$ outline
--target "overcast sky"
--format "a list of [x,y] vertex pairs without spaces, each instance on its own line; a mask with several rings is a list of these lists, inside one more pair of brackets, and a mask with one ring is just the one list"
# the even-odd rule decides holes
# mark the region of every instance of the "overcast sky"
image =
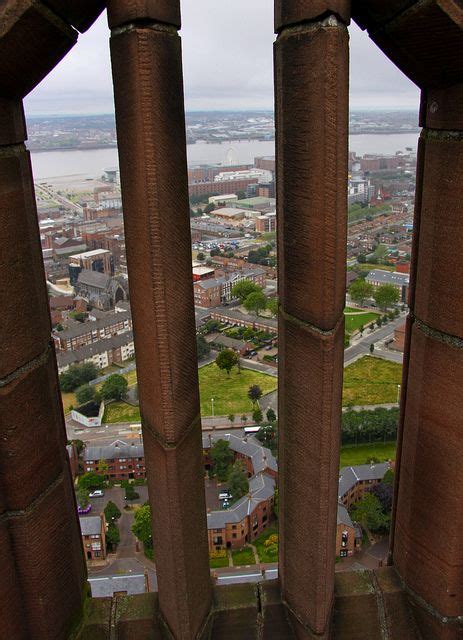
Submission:
[[[259,109],[273,109],[273,71],[272,66],[273,20],[273,0],[236,0],[229,2],[214,0],[182,0],[182,30],[186,110]],[[105,13],[86,34],[81,35],[76,46],[49,76],[26,99],[27,115],[54,114],[92,114],[113,112],[113,104],[108,42],[109,35]],[[415,86],[395,68],[358,27],[350,26],[351,47],[351,109],[418,109],[418,92]]]

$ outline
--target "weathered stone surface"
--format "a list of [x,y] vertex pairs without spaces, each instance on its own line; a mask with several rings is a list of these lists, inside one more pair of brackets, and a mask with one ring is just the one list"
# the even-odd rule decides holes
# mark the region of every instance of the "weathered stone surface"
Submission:
[[284,303],[285,311],[324,330],[332,330],[342,315],[345,296],[347,205],[345,186],[347,178],[348,80],[348,35],[345,26],[314,26],[298,32],[280,36],[275,45],[276,100],[278,173],[277,198],[279,233],[279,294]]
[[27,136],[24,114],[22,101],[8,100],[0,97],[0,146],[5,145],[17,144],[26,140]]
[[149,29],[136,29],[110,38],[115,85],[116,119],[119,136],[119,151],[127,256],[137,363],[140,406],[143,419],[168,442],[176,442],[199,415],[199,403],[193,295],[191,272],[191,235],[190,231],[183,100],[180,39],[171,33]]
[[57,64],[72,47],[77,39],[77,33],[42,4],[31,0],[3,0],[0,9],[0,80],[1,94],[3,98],[22,98],[32,90]]
[[9,374],[44,352],[49,342],[51,328],[48,307],[47,294],[33,188],[29,154],[21,147],[8,147],[0,150],[0,299],[5,301],[0,318],[0,334],[2,338],[2,355],[0,359],[0,380]]
[[463,298],[459,293],[463,288],[463,205],[461,194],[463,187],[463,133],[454,135],[445,133],[437,134],[431,131],[425,134],[424,158],[424,166],[419,218],[419,243],[417,249],[416,287],[414,305],[415,314],[421,320],[436,329],[463,338]]
[[[283,598],[301,621],[318,634],[327,633],[333,602],[336,518],[337,512],[343,344],[344,329],[342,322],[334,335],[325,336],[296,325],[281,317],[279,329],[280,369],[279,410],[280,437],[279,446],[280,492],[280,570]],[[314,544],[306,544],[310,538]]]
[[145,458],[148,476],[150,500],[152,511],[154,547],[156,551],[156,561],[160,609],[175,638],[185,639],[195,637],[205,620],[210,608],[212,595],[207,542],[206,515],[202,460],[201,430],[199,422],[196,428],[192,429],[175,449],[164,449],[149,429],[144,428]]
[[398,17],[380,28],[370,32],[370,36],[389,58],[414,82],[422,88],[438,88],[452,86],[463,82],[463,66],[461,62],[463,55],[463,7],[452,0],[433,0],[428,2],[418,2]]
[[31,509],[8,516],[12,554],[15,559],[18,578],[21,586],[21,594],[30,636],[37,640],[57,640],[67,637],[69,630],[80,618],[84,593],[84,583],[86,576],[82,545],[76,507],[69,472],[63,474],[60,482],[50,487],[49,492],[38,500]]
[[463,473],[462,460],[463,372],[463,347],[451,346],[436,338],[425,335],[416,322],[413,326],[401,452],[400,475],[396,513],[393,559],[399,573],[409,587],[443,616],[458,616],[463,609],[463,551],[461,543],[461,532],[463,524]]
[[107,4],[108,6],[108,22],[111,29],[137,20],[151,20],[175,26],[180,28],[181,24],[180,4],[179,0],[131,0],[131,3],[124,0],[109,0]]
[[421,125],[433,129],[439,129],[451,131],[463,131],[463,84],[459,84],[445,89],[430,89],[422,93],[421,114]]
[[86,31],[96,20],[105,8],[106,2],[103,0],[43,0],[45,4],[49,5],[58,15],[81,32]]
[[4,387],[0,387],[0,423],[2,427],[2,436],[0,440],[0,480],[8,510],[22,510],[28,507],[68,466],[66,446],[66,436],[53,353],[50,349],[48,361],[20,376]]
[[18,583],[16,572],[15,561],[12,553],[6,518],[0,519],[0,561],[1,565],[0,584],[0,596],[2,604],[2,614],[0,624],[0,628],[1,636],[6,639],[23,640],[29,640],[30,636],[26,624],[22,602],[20,587]]
[[286,26],[319,19],[333,14],[337,16],[347,24],[350,22],[350,0],[312,0],[310,3],[305,0],[275,0],[275,31],[278,31]]

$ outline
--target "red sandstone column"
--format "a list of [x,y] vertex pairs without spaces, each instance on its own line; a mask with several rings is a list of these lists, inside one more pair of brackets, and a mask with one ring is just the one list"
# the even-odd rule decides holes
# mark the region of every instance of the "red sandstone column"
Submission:
[[397,490],[394,535],[392,539],[393,561],[417,605],[416,614],[421,622],[423,638],[448,640],[461,637],[462,628],[456,617],[463,615],[463,299],[463,201],[461,196],[463,184],[463,85],[424,92],[422,104],[422,131],[419,149],[416,224],[413,252],[411,315],[405,375],[406,388],[401,427],[400,477]]
[[111,46],[127,253],[145,453],[153,520],[153,532],[161,614],[176,639],[195,638],[205,623],[211,604],[211,582],[209,568],[202,458],[201,430],[195,335],[184,114],[180,39],[177,32],[180,22],[179,2],[156,1],[124,2],[115,0],[109,3],[109,24],[112,29]]
[[298,638],[329,637],[334,589],[335,536],[337,511],[344,326],[347,207],[348,106],[348,41],[349,1],[303,2],[295,0],[276,0],[275,88],[276,94],[278,232],[280,312],[279,317],[280,366],[279,393],[280,447],[280,572],[283,594]]
[[53,347],[50,342],[50,322],[29,154],[23,144],[26,134],[21,101],[0,99],[0,299],[4,301],[0,318],[1,351],[0,362],[0,595],[1,603],[0,638],[48,640],[65,638],[73,624],[78,623],[81,613],[86,573],[81,539],[66,447],[66,437]]

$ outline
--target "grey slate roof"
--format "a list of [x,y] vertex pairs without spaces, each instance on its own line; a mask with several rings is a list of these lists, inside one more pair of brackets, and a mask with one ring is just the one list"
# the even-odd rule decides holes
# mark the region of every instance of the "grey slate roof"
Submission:
[[79,517],[81,532],[83,536],[95,535],[99,535],[101,532],[101,520],[100,516],[88,516],[86,517]]
[[358,481],[365,481],[374,480],[378,481],[382,479],[390,467],[389,463],[379,463],[371,465],[367,464],[348,467],[344,467],[340,470],[339,477],[339,484],[338,495],[340,500]]
[[106,274],[91,270],[83,269],[79,274],[78,279],[78,283],[98,288],[104,289],[108,286],[111,276]]
[[353,528],[354,526],[349,514],[345,506],[340,503],[338,503],[337,514],[337,524],[343,524],[345,525]]
[[259,441],[252,437],[247,437],[246,440],[225,432],[225,434],[215,434],[213,435],[203,434],[203,449],[210,448],[211,444],[221,439],[229,442],[230,449],[251,458],[255,475],[261,473],[267,468],[277,472],[278,469],[277,462],[272,453],[268,448],[262,446]]
[[[95,316],[100,315],[101,317],[94,321],[80,322],[72,322],[68,320],[70,327],[56,334],[62,339],[69,339],[92,332],[95,332],[110,326],[130,319],[132,314],[128,311],[117,313],[98,312]],[[94,314],[93,310],[90,314]]]
[[89,446],[85,448],[83,455],[84,461],[94,461],[121,458],[140,458],[144,457],[144,448],[142,444],[128,444],[120,440],[118,440],[109,445],[97,446]]
[[91,594],[93,598],[112,597],[115,592],[127,592],[127,595],[136,595],[146,592],[146,583],[144,574],[135,574],[131,575],[118,575],[99,577],[93,577],[87,578],[91,588]]
[[409,274],[399,273],[395,272],[391,272],[384,270],[378,269],[370,271],[366,279],[369,282],[379,282],[382,284],[392,284],[396,286],[406,286],[409,284],[410,278]]
[[105,352],[110,349],[117,348],[130,343],[133,342],[133,331],[125,331],[125,332],[117,335],[110,338],[102,339],[89,345],[85,345],[74,351],[70,350],[66,351],[57,351],[56,354],[58,366],[59,368],[76,363],[81,362],[91,357]]

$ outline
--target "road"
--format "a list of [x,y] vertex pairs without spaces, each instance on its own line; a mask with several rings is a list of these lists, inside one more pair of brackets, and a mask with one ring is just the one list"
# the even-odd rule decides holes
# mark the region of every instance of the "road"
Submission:
[[362,337],[355,340],[351,346],[344,351],[344,364],[345,366],[363,355],[370,353],[370,345],[374,343],[375,347],[374,355],[393,361],[402,363],[403,359],[403,353],[393,351],[384,347],[384,342],[392,337],[394,330],[405,322],[406,314],[401,314],[398,318],[376,330],[371,333],[369,329],[366,329]]

